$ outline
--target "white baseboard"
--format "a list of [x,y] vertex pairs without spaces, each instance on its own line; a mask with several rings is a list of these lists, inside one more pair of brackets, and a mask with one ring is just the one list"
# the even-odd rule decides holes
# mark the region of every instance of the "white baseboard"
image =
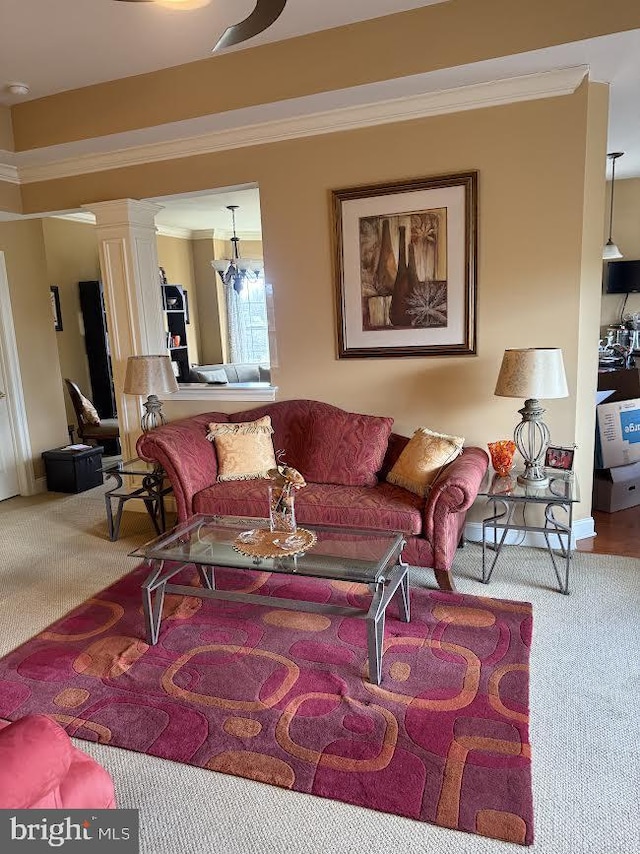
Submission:
[[[520,545],[546,549],[546,542],[543,534],[539,532],[526,532],[515,529],[508,531],[504,541],[506,545]],[[572,529],[572,549],[576,541],[591,537],[596,535],[593,517],[588,517],[573,522]],[[482,522],[470,522],[465,525],[464,533],[465,539],[474,542],[482,542]],[[493,531],[489,530],[486,536],[488,542],[493,542]],[[551,542],[554,547],[558,541],[557,535],[552,535]],[[565,534],[560,537],[565,547],[567,538]],[[497,537],[501,535],[500,530]]]
[[43,493],[47,491],[47,486],[46,477],[42,476],[34,479],[33,482],[33,490],[29,494],[36,494]]

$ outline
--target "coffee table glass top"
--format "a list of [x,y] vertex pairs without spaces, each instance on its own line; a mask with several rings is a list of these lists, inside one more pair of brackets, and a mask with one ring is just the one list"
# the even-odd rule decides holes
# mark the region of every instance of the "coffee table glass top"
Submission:
[[486,472],[478,492],[479,497],[483,497],[515,501],[547,503],[557,502],[568,503],[576,503],[580,501],[580,494],[577,479],[574,473],[560,470],[546,468],[545,472],[550,478],[548,485],[541,488],[526,486],[517,482],[517,471],[505,477],[500,477],[491,468]]
[[273,558],[256,558],[243,555],[232,547],[238,534],[255,529],[268,529],[269,520],[260,518],[215,516],[197,514],[171,530],[131,552],[130,556],[156,561],[172,561],[207,566],[220,566],[366,583],[384,582],[393,570],[404,544],[404,537],[399,533],[360,529],[301,525],[317,535],[317,542],[303,554]]

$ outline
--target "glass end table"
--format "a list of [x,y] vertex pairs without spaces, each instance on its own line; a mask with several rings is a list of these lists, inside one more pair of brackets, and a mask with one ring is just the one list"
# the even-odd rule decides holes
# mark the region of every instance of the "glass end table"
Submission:
[[[478,497],[485,497],[493,506],[493,513],[482,521],[482,582],[488,584],[502,549],[508,532],[514,530],[528,533],[535,532],[543,535],[561,593],[569,594],[569,574],[572,551],[572,521],[574,505],[580,501],[579,487],[575,473],[549,468],[544,470],[550,479],[547,486],[536,488],[518,483],[516,472],[501,478],[491,469],[486,472],[478,492]],[[543,508],[544,526],[527,523],[524,508],[521,522],[515,519],[516,509],[529,505],[539,505]],[[557,538],[557,546],[564,565],[562,573],[557,560],[558,556],[552,545],[551,537]],[[567,515],[566,523],[558,518],[555,512],[560,509]],[[494,555],[489,566],[487,566],[487,549],[493,549]],[[487,540],[487,530],[493,531],[493,537]],[[498,531],[502,532],[498,538]]]
[[[109,463],[100,469],[104,474],[115,480],[115,485],[105,493],[106,514],[110,541],[114,541],[118,538],[124,504],[129,500],[135,498],[143,501],[157,535],[166,531],[166,519],[165,496],[172,492],[171,484],[166,480],[166,474],[160,466],[137,458],[131,460],[120,460]],[[123,480],[125,476],[131,478],[135,484],[127,488]],[[113,501],[117,501],[117,508],[114,518]]]

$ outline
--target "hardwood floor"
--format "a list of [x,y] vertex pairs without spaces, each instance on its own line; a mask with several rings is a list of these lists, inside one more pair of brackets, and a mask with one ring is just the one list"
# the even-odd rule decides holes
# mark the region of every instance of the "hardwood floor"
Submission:
[[577,550],[587,552],[640,558],[640,506],[611,513],[593,510],[592,514],[595,524],[596,536],[591,538],[579,540],[576,545]]

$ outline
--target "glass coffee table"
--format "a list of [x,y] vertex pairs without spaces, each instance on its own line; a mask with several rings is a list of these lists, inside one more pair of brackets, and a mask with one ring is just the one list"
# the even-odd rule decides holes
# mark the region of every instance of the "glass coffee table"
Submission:
[[[408,567],[400,558],[406,541],[400,533],[361,529],[315,526],[303,526],[318,538],[305,553],[267,558],[249,557],[234,549],[233,544],[240,533],[268,528],[268,519],[195,515],[166,533],[131,552],[130,556],[143,558],[152,568],[141,588],[148,642],[152,645],[158,642],[164,595],[170,593],[201,598],[264,604],[290,610],[346,616],[358,616],[366,619],[370,681],[380,685],[385,615],[388,604],[396,595],[401,619],[408,623],[410,619]],[[342,606],[216,589],[215,566],[250,570],[366,584],[373,593],[368,610]],[[187,565],[193,565],[198,571],[202,587],[168,583]]]

